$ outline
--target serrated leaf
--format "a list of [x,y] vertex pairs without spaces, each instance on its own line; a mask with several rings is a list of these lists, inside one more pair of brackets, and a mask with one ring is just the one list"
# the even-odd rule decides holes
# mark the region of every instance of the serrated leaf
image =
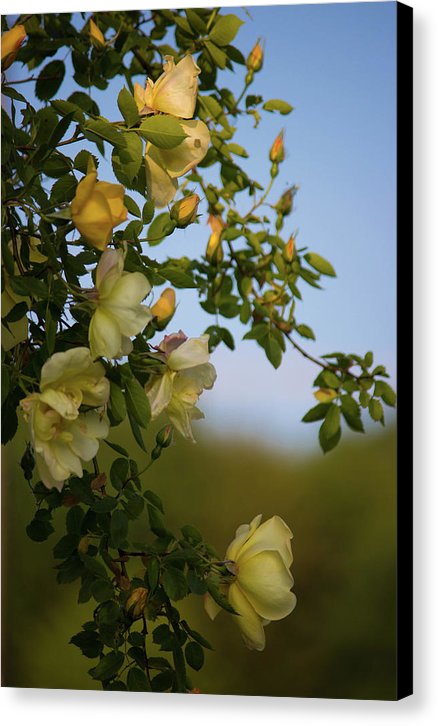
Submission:
[[125,383],[125,393],[127,408],[130,414],[138,425],[143,428],[146,428],[151,418],[151,412],[149,400],[146,395],[144,389],[134,377],[126,380]]
[[341,395],[341,409],[343,417],[351,429],[358,432],[363,432],[364,430],[363,424],[361,418],[361,413],[359,404],[349,395]]
[[179,288],[196,288],[197,284],[189,274],[179,269],[170,267],[165,267],[160,269],[160,275],[170,282],[174,287]]
[[396,394],[389,384],[384,381],[377,381],[375,385],[374,396],[381,397],[384,402],[388,405],[393,407],[396,403]]
[[118,96],[117,103],[120,111],[126,123],[128,128],[134,126],[139,120],[139,115],[137,105],[131,93],[124,86],[121,90]]
[[111,159],[114,173],[120,183],[131,189],[132,182],[139,172],[143,159],[143,145],[141,140],[135,133],[127,133],[117,134],[122,136],[124,141],[124,145],[118,145],[113,150]]
[[47,101],[55,95],[63,81],[65,74],[65,66],[63,62],[59,60],[52,61],[42,68],[35,85],[35,93],[38,98],[43,101]]
[[328,452],[336,446],[339,441],[341,436],[340,417],[340,408],[334,404],[330,404],[324,420],[319,430],[319,439],[321,447],[324,452]]
[[70,643],[78,647],[84,656],[90,658],[94,658],[98,657],[102,649],[102,645],[98,632],[91,630],[84,630],[70,638]]
[[127,677],[127,686],[129,691],[142,692],[151,692],[151,687],[145,674],[139,667],[134,667],[129,669]]
[[278,111],[280,114],[285,115],[289,114],[293,110],[293,106],[286,102],[282,100],[278,99],[271,99],[263,104],[263,109],[270,112]]
[[226,63],[227,57],[225,52],[214,43],[207,40],[205,42],[205,46],[213,61],[220,69],[224,69],[226,67]]
[[90,675],[96,680],[105,681],[115,676],[122,666],[124,661],[124,653],[116,651],[111,651],[100,660],[97,666],[89,671]]
[[175,567],[170,566],[165,569],[162,575],[161,580],[164,590],[170,599],[176,601],[185,597],[188,592],[188,587],[186,578],[183,572]]
[[185,648],[185,657],[188,665],[198,672],[201,669],[204,663],[204,652],[200,644],[196,642],[189,642]]
[[106,141],[115,146],[125,146],[125,134],[116,130],[114,126],[104,119],[88,119],[83,126],[83,132],[86,137],[92,141],[97,137]]
[[112,426],[115,426],[122,422],[126,417],[127,410],[126,409],[125,397],[120,387],[112,381],[110,383],[110,396],[108,406],[108,415]]
[[320,403],[314,407],[309,410],[302,419],[302,422],[314,422],[324,419],[330,405],[329,403]]
[[156,217],[150,225],[147,234],[147,241],[151,247],[160,243],[165,237],[169,235],[175,230],[176,224],[170,217],[169,212],[163,212]]
[[138,130],[141,136],[154,145],[160,148],[167,149],[172,149],[179,145],[187,136],[178,120],[172,116],[162,115],[160,116],[152,116],[143,120]]
[[336,273],[332,265],[324,258],[318,254],[311,252],[304,254],[304,257],[309,264],[315,269],[322,274],[328,276],[336,277]]
[[369,401],[368,408],[371,418],[375,421],[382,421],[384,418],[384,413],[382,405],[380,401],[377,398],[373,398]]
[[111,514],[110,530],[110,534],[112,545],[116,548],[121,547],[125,543],[128,531],[128,524],[129,522],[128,517],[125,511],[118,509]]
[[217,20],[209,34],[209,39],[218,46],[226,46],[232,42],[243,23],[243,21],[234,14],[228,14],[221,17]]

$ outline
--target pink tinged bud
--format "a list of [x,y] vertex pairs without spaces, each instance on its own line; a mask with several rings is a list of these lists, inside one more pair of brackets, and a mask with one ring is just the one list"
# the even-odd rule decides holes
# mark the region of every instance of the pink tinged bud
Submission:
[[284,131],[282,130],[278,135],[274,141],[271,148],[269,156],[270,161],[275,164],[281,163],[285,157],[285,151],[283,139],[284,137]]
[[181,329],[178,333],[174,333],[170,335],[165,335],[159,346],[159,350],[164,353],[167,357],[188,339]]
[[263,60],[264,56],[262,48],[258,40],[249,55],[246,61],[246,66],[250,71],[257,72],[261,70],[263,64]]
[[156,436],[156,441],[157,445],[161,448],[167,448],[171,444],[173,436],[173,425],[167,425],[158,432]]
[[291,236],[283,251],[283,258],[284,258],[286,262],[292,262],[294,254],[295,242],[295,237]]

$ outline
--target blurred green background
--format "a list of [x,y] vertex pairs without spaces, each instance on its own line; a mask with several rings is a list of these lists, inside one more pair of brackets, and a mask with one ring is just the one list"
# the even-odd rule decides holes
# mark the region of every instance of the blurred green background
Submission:
[[[163,499],[170,529],[189,523],[199,528],[207,541],[223,554],[237,527],[262,512],[265,518],[279,513],[294,531],[292,569],[298,601],[295,611],[285,620],[267,626],[267,648],[261,653],[247,651],[232,617],[222,612],[212,624],[205,615],[201,599],[194,596],[181,602],[181,610],[191,625],[209,639],[216,651],[206,651],[206,665],[200,673],[191,672],[193,684],[205,693],[373,699],[395,698],[396,643],[395,639],[396,529],[396,438],[394,430],[344,440],[335,451],[324,457],[315,447],[312,455],[266,447],[259,441],[202,439],[197,432],[199,443],[195,446],[179,439],[146,474],[145,488],[153,488]],[[95,664],[67,641],[90,616],[92,605],[76,605],[78,584],[57,586],[51,551],[60,534],[39,545],[26,538],[25,527],[32,517],[33,501],[17,462],[23,452],[26,432],[22,429],[13,448],[9,445],[3,458],[3,686],[88,689],[98,687],[86,671]],[[130,448],[140,465],[145,457],[122,427],[117,427],[111,438]],[[101,469],[114,457],[104,444],[99,453]],[[66,511],[61,507],[54,520],[62,524]]]

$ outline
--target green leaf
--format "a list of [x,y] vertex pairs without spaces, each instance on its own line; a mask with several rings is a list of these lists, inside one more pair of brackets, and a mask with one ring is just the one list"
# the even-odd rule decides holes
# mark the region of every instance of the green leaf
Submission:
[[320,377],[324,386],[329,388],[338,389],[341,383],[339,379],[336,374],[329,370],[325,370],[321,373]]
[[329,407],[330,407],[330,403],[320,403],[313,407],[307,412],[302,419],[302,422],[313,422],[318,421],[325,418],[327,412]]
[[126,407],[125,398],[121,388],[111,380],[110,385],[110,396],[108,406],[108,415],[112,426],[115,426],[121,423],[126,417]]
[[252,339],[259,340],[266,336],[269,332],[269,328],[267,323],[258,323],[253,326],[251,330],[244,335],[243,340],[250,340]]
[[341,409],[344,419],[352,430],[359,432],[363,432],[364,430],[363,424],[361,418],[360,406],[352,396],[348,395],[341,395]]
[[114,173],[120,183],[129,188],[132,188],[132,184],[140,169],[143,159],[143,145],[141,139],[134,133],[117,134],[124,139],[124,146],[117,145],[113,150],[111,160]]
[[380,401],[375,398],[373,398],[369,401],[368,408],[371,418],[375,421],[384,421],[384,413],[382,405]]
[[168,149],[174,148],[180,144],[187,137],[180,124],[175,117],[164,115],[159,116],[151,116],[143,120],[138,130],[141,136],[159,148]]
[[235,37],[240,27],[244,22],[234,14],[227,14],[227,15],[220,17],[214,25],[209,34],[209,39],[219,46],[225,46],[231,43]]
[[26,528],[26,531],[29,538],[36,542],[42,542],[48,539],[49,536],[54,532],[54,528],[48,519],[44,519],[37,516],[42,510],[40,510],[35,517]]
[[315,340],[315,335],[313,331],[310,327],[305,324],[300,324],[295,327],[296,332],[301,336],[305,338]]
[[202,542],[203,538],[200,532],[194,527],[190,525],[186,525],[181,527],[181,531],[185,539],[191,543],[196,545]]
[[97,666],[89,671],[90,675],[96,680],[105,681],[115,676],[122,666],[124,661],[124,653],[117,651],[112,651],[101,659]]
[[208,649],[213,650],[211,645],[201,634],[194,630],[190,628],[185,620],[181,622],[181,624],[191,638],[197,642],[203,647]]
[[121,456],[128,457],[129,455],[128,451],[123,447],[107,440],[103,441],[112,449],[121,455]]
[[84,630],[70,638],[70,643],[78,647],[84,656],[90,658],[94,658],[98,657],[102,649],[102,644],[97,632],[92,630]]
[[117,103],[120,111],[126,123],[128,128],[134,126],[139,120],[139,115],[137,105],[131,93],[124,86],[121,90],[118,96]]
[[95,600],[100,603],[110,600],[114,597],[114,587],[108,580],[98,579],[92,583],[91,588],[91,593]]
[[45,299],[48,294],[48,289],[46,283],[34,277],[29,277],[20,276],[16,277],[10,277],[9,281],[14,292],[21,296],[30,296]]
[[336,273],[332,265],[324,258],[318,254],[311,252],[308,253],[303,256],[309,264],[315,269],[322,274],[328,276],[336,277]]
[[159,274],[169,281],[174,287],[179,288],[196,288],[197,284],[189,274],[180,269],[171,267],[165,267],[160,269]]
[[116,490],[120,491],[125,484],[128,478],[129,474],[129,461],[125,458],[118,458],[114,460],[111,466],[110,473],[110,477],[111,483]]
[[143,692],[147,692],[151,691],[151,687],[145,674],[139,667],[134,667],[129,669],[127,677],[127,685],[129,691]]
[[78,533],[72,533],[63,536],[54,547],[53,552],[55,559],[64,559],[70,556],[74,552],[76,551],[79,539]]
[[230,603],[227,598],[219,589],[216,583],[211,580],[212,579],[207,579],[206,583],[209,593],[217,604],[223,609],[230,613],[236,615],[240,615],[234,609]]
[[289,114],[293,110],[293,106],[286,102],[282,100],[278,99],[271,99],[263,104],[263,109],[270,112],[278,111],[280,114],[285,115]]
[[74,120],[79,123],[84,123],[84,115],[81,109],[74,103],[60,99],[56,99],[51,102],[52,107],[56,110],[58,114],[63,115],[63,116],[72,114]]
[[176,601],[185,597],[188,592],[188,587],[186,578],[183,572],[175,567],[170,566],[165,569],[161,579],[164,590],[170,599]]
[[262,338],[260,342],[264,349],[267,357],[270,362],[276,370],[280,366],[282,358],[282,350],[279,343],[276,339],[272,334],[268,334],[267,338]]
[[375,385],[374,396],[381,397],[384,402],[388,405],[394,407],[396,403],[396,394],[389,384],[384,381],[377,381]]
[[140,384],[134,377],[125,380],[125,393],[127,408],[129,412],[137,424],[142,428],[146,428],[150,420],[151,416],[150,404],[143,387]]
[[198,595],[204,595],[207,591],[207,586],[204,580],[200,579],[196,574],[196,573],[191,570],[189,570],[187,574],[187,581],[191,592]]
[[172,233],[176,227],[176,223],[170,218],[170,214],[167,212],[163,212],[157,216],[149,227],[147,235],[147,240],[150,246],[154,246],[160,243],[164,238]]
[[164,510],[162,502],[159,496],[152,491],[150,490],[146,490],[143,495],[146,500],[162,513],[164,514]]
[[226,67],[226,63],[227,57],[225,52],[214,43],[207,40],[205,42],[205,46],[213,61],[213,63],[217,65],[220,69],[224,69]]
[[94,141],[96,138],[105,140],[115,146],[125,146],[126,143],[125,138],[125,134],[117,131],[114,126],[104,119],[93,119],[87,120],[83,128],[83,132],[87,139]]
[[65,66],[63,62],[59,60],[52,61],[42,68],[35,85],[35,93],[38,98],[43,101],[47,101],[55,95],[63,81],[65,74]]
[[151,682],[152,688],[154,692],[163,692],[168,691],[174,688],[175,675],[173,670],[164,670],[152,678]]
[[102,563],[95,559],[95,558],[88,555],[82,554],[80,557],[87,570],[97,577],[107,579],[108,575],[106,570]]
[[324,452],[328,452],[336,446],[339,441],[341,436],[340,417],[340,408],[333,404],[330,405],[324,420],[319,430],[319,439],[321,447]]
[[204,663],[204,652],[202,647],[196,642],[189,642],[185,648],[185,657],[187,662],[194,670],[199,671],[202,667]]
[[186,16],[190,26],[198,35],[203,35],[206,33],[207,29],[206,23],[204,21],[196,11],[191,9],[185,9]]
[[155,558],[149,558],[146,570],[147,582],[152,593],[156,588],[159,581],[160,570],[160,566],[159,561]]
[[113,547],[117,548],[123,546],[126,541],[128,530],[128,524],[129,522],[128,517],[125,511],[118,509],[112,512],[110,527],[110,535]]

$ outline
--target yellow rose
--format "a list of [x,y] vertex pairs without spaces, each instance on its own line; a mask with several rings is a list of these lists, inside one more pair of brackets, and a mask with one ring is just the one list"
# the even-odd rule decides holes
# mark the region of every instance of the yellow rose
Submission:
[[[265,638],[264,627],[272,621],[280,620],[292,612],[296,604],[296,596],[290,591],[294,581],[289,570],[293,560],[290,542],[293,534],[283,520],[278,516],[274,516],[260,525],[262,515],[257,515],[249,525],[242,525],[237,529],[235,538],[228,547],[225,558],[225,563],[232,579],[231,583],[224,586],[229,602],[239,615],[233,616],[241,631],[244,642],[249,649],[262,651],[265,646]],[[205,609],[213,620],[221,609],[208,593],[205,597]]]
[[10,67],[15,60],[19,49],[26,37],[26,31],[24,25],[19,24],[4,33],[1,38],[1,66],[3,71]]
[[161,149],[148,143],[146,147],[145,159],[146,165],[146,178],[148,197],[153,200],[156,207],[161,208],[172,202],[178,188],[177,178],[182,176],[195,167],[206,155],[210,142],[210,134],[208,128],[202,121],[195,120],[181,122],[181,126],[186,135],[182,143],[172,149]]
[[41,400],[41,394],[35,393],[19,402],[30,425],[32,445],[34,450],[36,462],[41,479],[47,488],[55,488],[61,491],[65,480],[73,474],[79,477],[83,475],[82,461],[89,462],[96,455],[99,447],[99,439],[104,438],[108,435],[109,427],[108,420],[96,411],[78,414],[74,420],[65,419],[56,411]]
[[145,275],[139,272],[128,273],[123,271],[124,263],[124,254],[122,250],[107,249],[102,255],[96,270],[96,283],[95,288],[90,297],[95,309],[89,327],[89,339],[91,352],[93,357],[117,358],[128,354],[132,349],[132,343],[129,337],[139,334],[152,318],[152,314],[148,306],[139,304],[150,293],[151,287],[149,282]]
[[216,379],[216,372],[214,366],[208,362],[210,356],[208,348],[209,335],[205,335],[195,338],[189,339],[181,332],[166,336],[160,345],[156,356],[158,361],[165,363],[166,367],[162,375],[153,375],[144,388],[150,403],[153,421],[165,410],[171,422],[184,437],[193,442],[194,440],[191,424],[192,420],[203,419],[204,415],[197,407],[197,402],[204,389],[211,389]]
[[136,82],[134,86],[134,97],[140,114],[145,115],[156,112],[162,112],[186,119],[192,119],[195,107],[198,87],[197,77],[200,73],[200,69],[196,64],[191,55],[186,55],[176,66],[172,57],[168,55],[165,58],[164,71],[155,83],[149,78],[147,81],[145,90]]
[[216,264],[221,262],[223,258],[223,251],[221,241],[222,233],[226,226],[222,218],[213,215],[209,215],[208,222],[211,228],[212,232],[209,239],[206,250],[206,257],[208,261]]
[[113,228],[124,222],[127,218],[128,211],[124,204],[124,189],[121,185],[97,180],[97,174],[96,170],[90,170],[77,186],[76,194],[71,204],[71,213],[73,222],[83,237],[93,246],[100,250],[104,251],[111,240]]
[[166,288],[161,294],[158,300],[151,308],[151,312],[159,324],[167,324],[167,323],[173,315],[175,311],[176,299],[175,291],[171,288]]

